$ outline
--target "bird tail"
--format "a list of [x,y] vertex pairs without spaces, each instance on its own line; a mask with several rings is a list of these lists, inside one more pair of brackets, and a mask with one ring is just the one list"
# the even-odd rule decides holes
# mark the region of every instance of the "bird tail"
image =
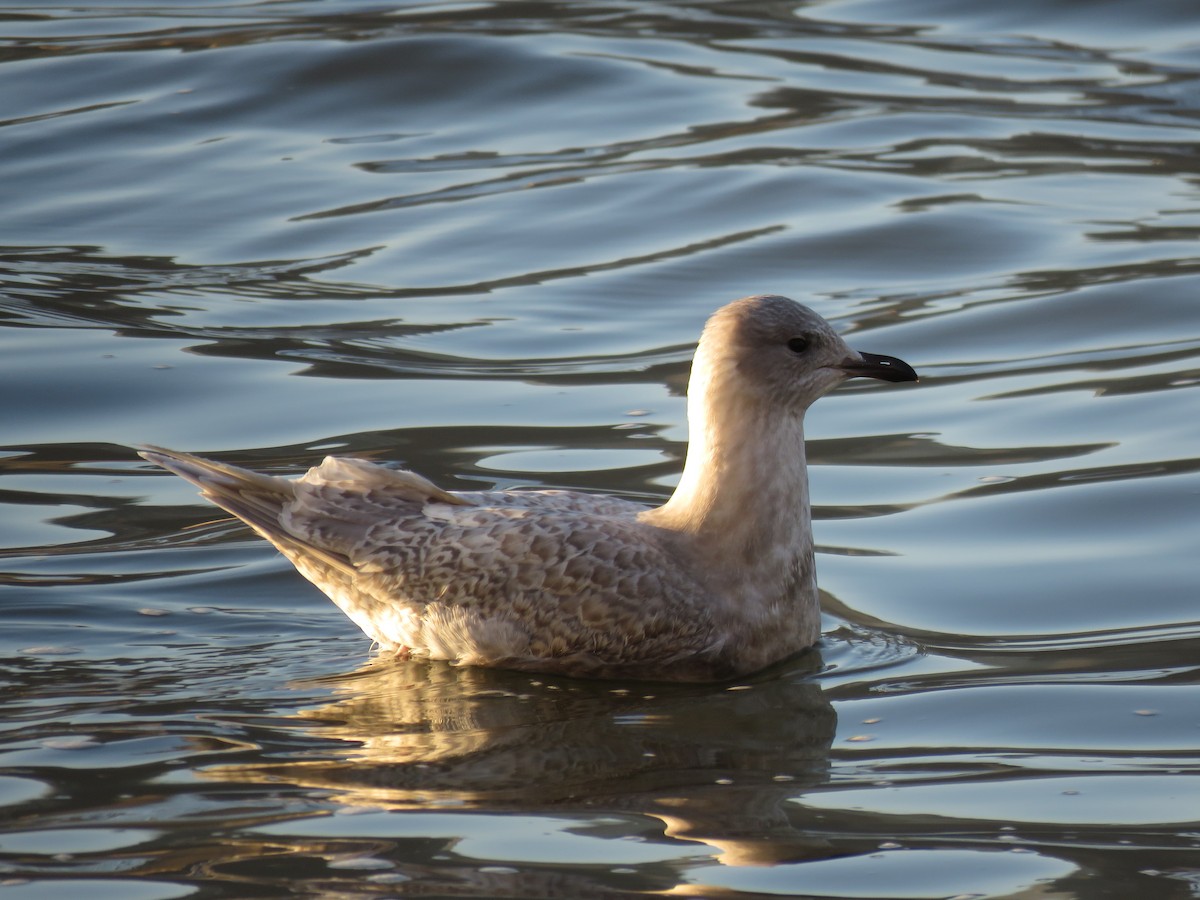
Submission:
[[288,481],[279,477],[264,475],[234,466],[210,460],[191,454],[152,445],[140,445],[139,456],[172,472],[205,490],[214,489],[239,489],[252,488],[270,493],[292,493],[287,490]]
[[145,444],[139,451],[139,456],[176,474],[200,488],[203,496],[221,508],[243,520],[264,537],[274,542],[281,532],[280,516],[285,505],[296,497],[292,480],[279,477],[264,475],[234,466],[206,459],[190,454]]
[[139,456],[168,470],[201,488],[201,495],[219,507],[240,519],[287,556],[298,567],[307,559],[318,560],[327,566],[347,574],[354,574],[353,566],[344,555],[327,548],[317,547],[291,533],[283,521],[286,508],[296,500],[298,481],[259,473],[185,453],[151,445],[141,445]]

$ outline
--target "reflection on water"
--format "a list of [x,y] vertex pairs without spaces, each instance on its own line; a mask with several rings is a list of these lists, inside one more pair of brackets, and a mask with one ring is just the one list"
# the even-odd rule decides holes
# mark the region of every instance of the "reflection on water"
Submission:
[[[1200,379],[1197,23],[1191,3],[958,2],[377,4],[190,0],[174,4],[7,6],[1,17],[0,423],[0,891],[7,900],[60,897],[480,896],[1185,897],[1200,891],[1196,520],[1200,487],[1194,395]],[[697,688],[595,685],[376,660],[343,616],[267,548],[132,455],[131,443],[160,442],[276,473],[297,473],[332,451],[403,462],[449,488],[567,486],[653,500],[669,494],[684,457],[683,390],[698,326],[720,304],[752,292],[783,292],[808,302],[860,346],[912,360],[923,384],[902,394],[853,383],[821,403],[807,423],[826,631],[821,651],[738,685]]]
[[[569,680],[534,680],[519,686],[488,671],[384,660],[339,681],[335,702],[300,714],[322,740],[343,740],[352,746],[322,758],[207,769],[204,775],[233,782],[280,782],[333,790],[340,805],[378,809],[460,808],[526,812],[576,810],[644,815],[663,821],[666,837],[703,842],[733,865],[756,865],[809,856],[817,852],[789,823],[782,805],[798,785],[823,779],[837,716],[817,685],[766,678],[716,691],[632,683],[616,688]],[[820,665],[814,653],[798,671]]]

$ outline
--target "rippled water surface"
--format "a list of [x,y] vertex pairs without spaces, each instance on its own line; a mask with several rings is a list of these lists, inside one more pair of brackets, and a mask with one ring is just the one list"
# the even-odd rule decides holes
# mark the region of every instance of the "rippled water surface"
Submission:
[[[1200,26],[1193,2],[835,0],[828,2],[130,3],[0,3],[0,895],[5,899],[338,896],[613,897],[660,893],[694,896],[1182,898],[1200,895]],[[568,486],[654,500],[671,491],[685,450],[684,387],[693,343],[706,314],[729,299],[764,291],[808,301],[862,348],[907,358],[923,374],[920,386],[851,383],[815,407],[808,426],[826,635],[819,651],[731,686],[605,684],[372,659],[366,638],[268,546],[202,502],[188,485],[138,460],[129,444],[155,442],[277,472],[298,473],[330,451],[404,462],[447,487]]]

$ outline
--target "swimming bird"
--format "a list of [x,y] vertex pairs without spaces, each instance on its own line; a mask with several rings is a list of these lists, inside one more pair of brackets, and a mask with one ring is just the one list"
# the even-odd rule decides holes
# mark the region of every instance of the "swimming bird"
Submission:
[[814,645],[820,634],[803,424],[808,405],[850,377],[863,376],[893,382],[917,381],[917,373],[901,359],[851,350],[824,318],[784,296],[764,295],[736,300],[710,316],[695,351],[688,390],[689,445],[682,476],[670,500],[655,508],[615,497],[560,490],[445,491],[415,473],[356,459],[329,457],[298,479],[270,476],[150,445],[140,455],[201,487],[202,496],[242,520],[286,556],[302,575],[328,595],[382,650],[467,664],[590,677],[712,682],[750,673]]

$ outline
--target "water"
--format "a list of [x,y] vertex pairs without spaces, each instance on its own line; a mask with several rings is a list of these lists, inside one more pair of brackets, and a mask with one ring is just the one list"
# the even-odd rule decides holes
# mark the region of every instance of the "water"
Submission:
[[[699,896],[1183,898],[1200,894],[1200,572],[1196,562],[1200,487],[1200,249],[1200,28],[1191,3],[958,2],[376,4],[343,2],[0,5],[0,346],[0,894],[4,899],[328,896]],[[299,472],[329,451],[403,461],[446,487],[566,486],[660,499],[681,470],[688,355],[706,313],[734,297],[767,290],[802,298],[848,333],[851,345],[908,359],[924,376],[916,388],[854,383],[821,402],[808,419],[826,636],[819,651],[731,686],[611,685],[370,659],[365,638],[269,548],[132,453],[130,443],[156,442],[278,472]]]

